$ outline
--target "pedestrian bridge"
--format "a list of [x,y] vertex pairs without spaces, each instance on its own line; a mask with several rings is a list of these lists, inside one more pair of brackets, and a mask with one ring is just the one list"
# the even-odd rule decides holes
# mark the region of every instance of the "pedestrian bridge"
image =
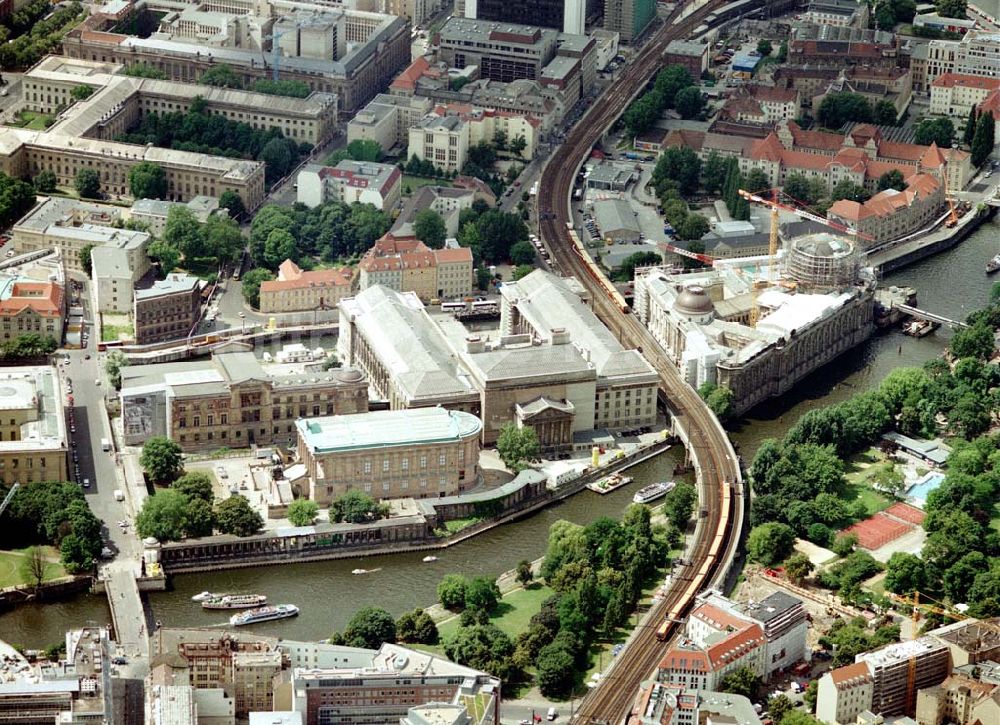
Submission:
[[126,561],[126,566],[112,568],[114,564],[107,566],[103,573],[103,581],[110,607],[116,642],[131,657],[149,657],[147,615],[134,572]]
[[897,304],[893,307],[912,317],[940,324],[946,325],[952,328],[965,328],[969,326],[966,323],[958,321],[905,304]]

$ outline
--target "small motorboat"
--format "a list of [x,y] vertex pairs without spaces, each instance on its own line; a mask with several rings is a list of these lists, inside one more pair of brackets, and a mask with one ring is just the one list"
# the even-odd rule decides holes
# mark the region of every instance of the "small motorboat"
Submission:
[[986,274],[991,274],[1000,271],[1000,255],[999,253],[987,262],[986,269]]
[[192,602],[198,603],[203,602],[220,597],[224,595],[214,593],[206,591],[200,593],[195,595],[191,597]]
[[355,568],[351,573],[355,575],[360,575],[377,572],[381,570],[380,568],[371,569]]
[[431,555],[427,555],[429,556],[425,556],[422,560],[423,563],[430,563],[438,561],[439,559],[438,557]]

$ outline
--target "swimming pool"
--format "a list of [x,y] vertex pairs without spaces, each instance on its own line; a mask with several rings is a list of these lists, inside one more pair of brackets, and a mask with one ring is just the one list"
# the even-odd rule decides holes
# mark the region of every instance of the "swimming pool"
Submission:
[[939,487],[945,477],[944,474],[936,472],[929,472],[908,488],[907,495],[922,502],[925,501],[929,493]]

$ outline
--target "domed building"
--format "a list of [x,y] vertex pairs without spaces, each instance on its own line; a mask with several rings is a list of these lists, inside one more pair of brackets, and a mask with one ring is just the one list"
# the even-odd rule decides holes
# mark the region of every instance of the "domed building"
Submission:
[[860,261],[855,245],[850,241],[842,237],[827,233],[818,233],[803,236],[791,241],[788,257],[788,277],[801,287],[812,290],[831,290],[844,288],[855,284],[859,277]]

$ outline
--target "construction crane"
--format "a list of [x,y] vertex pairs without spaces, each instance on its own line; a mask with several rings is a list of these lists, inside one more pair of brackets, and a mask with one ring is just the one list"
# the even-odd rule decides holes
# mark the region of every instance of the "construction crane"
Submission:
[[945,223],[945,228],[954,228],[958,222],[958,216],[953,202],[951,198],[947,198],[949,209],[949,213],[948,218]]
[[0,515],[4,514],[3,513],[9,505],[14,496],[20,487],[20,483],[14,483],[2,502],[0,502]]
[[715,258],[704,254],[693,252],[669,243],[664,243],[663,246],[666,251],[688,258],[696,260],[710,266],[715,262]]

